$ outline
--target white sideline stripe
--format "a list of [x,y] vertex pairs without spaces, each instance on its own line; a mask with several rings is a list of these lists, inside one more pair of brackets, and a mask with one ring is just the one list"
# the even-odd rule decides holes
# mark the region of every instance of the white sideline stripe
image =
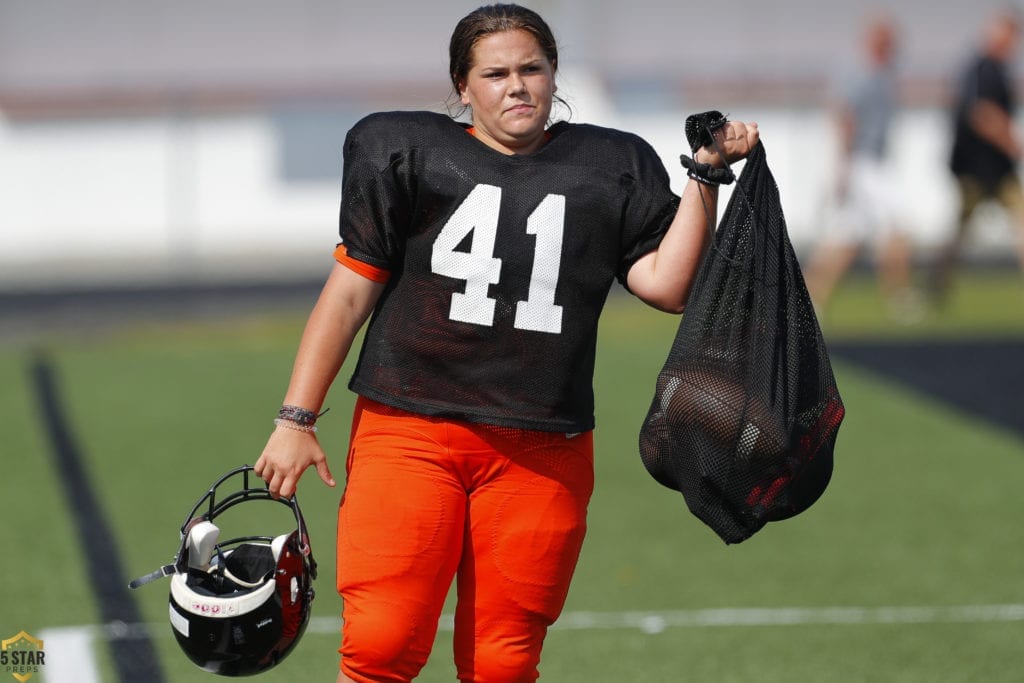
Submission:
[[804,625],[910,624],[1024,621],[1024,604],[940,607],[881,607],[875,608],[853,607],[801,608],[737,608],[651,612],[622,612],[618,613],[584,612],[566,613],[551,628],[572,630],[601,629],[637,629],[649,633],[659,633],[668,628],[689,627],[726,627]]
[[[777,626],[810,624],[821,625],[965,623],[1024,621],[1024,604],[1004,604],[936,607],[874,607],[774,608],[730,608],[695,610],[605,612],[583,611],[564,613],[551,629],[565,630],[637,629],[647,633],[659,633],[668,628],[697,627]],[[340,618],[319,617],[311,620],[307,631],[317,633],[335,633],[341,628]],[[451,614],[441,616],[439,628],[443,631],[453,631],[454,619]]]
[[38,638],[42,640],[45,654],[45,663],[39,674],[43,680],[52,683],[100,683],[100,677],[94,654],[93,642],[96,634],[96,628],[89,626],[82,627],[69,627],[49,628],[39,631]]
[[[648,634],[660,633],[669,628],[778,626],[797,625],[846,625],[972,623],[1024,621],[1024,604],[911,607],[741,608],[727,608],[692,610],[604,612],[582,611],[564,613],[551,628],[559,630],[637,629]],[[40,631],[46,653],[46,664],[40,674],[46,683],[99,683],[100,679],[94,653],[93,642],[97,640],[128,639],[151,636],[170,629],[169,624],[112,624],[51,628]],[[317,617],[310,620],[306,632],[319,634],[338,633],[342,624],[339,617]],[[441,631],[452,631],[454,626],[454,615],[444,614],[438,624]]]

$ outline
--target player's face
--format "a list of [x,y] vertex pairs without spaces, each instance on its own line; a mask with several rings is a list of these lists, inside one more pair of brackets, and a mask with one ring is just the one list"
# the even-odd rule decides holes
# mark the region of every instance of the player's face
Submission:
[[545,127],[550,114],[555,87],[554,78],[554,65],[546,58],[537,41],[530,33],[522,30],[513,30],[489,34],[477,41],[472,52],[472,65],[460,90],[462,103],[471,107],[476,136],[491,147],[507,154],[525,154],[536,150],[543,143]]

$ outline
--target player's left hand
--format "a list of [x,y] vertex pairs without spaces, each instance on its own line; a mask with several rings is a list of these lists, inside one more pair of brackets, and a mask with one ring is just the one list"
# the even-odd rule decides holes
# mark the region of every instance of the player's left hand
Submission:
[[712,134],[717,145],[722,151],[724,155],[724,159],[719,155],[716,145],[706,145],[697,150],[694,156],[695,160],[700,163],[707,163],[719,168],[747,157],[756,145],[759,139],[758,123],[754,122],[728,121],[726,124],[715,130]]

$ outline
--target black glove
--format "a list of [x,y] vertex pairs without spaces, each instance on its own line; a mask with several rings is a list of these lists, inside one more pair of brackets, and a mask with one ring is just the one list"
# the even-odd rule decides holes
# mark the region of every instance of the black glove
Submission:
[[712,133],[725,125],[728,121],[727,117],[718,111],[712,110],[688,116],[685,123],[685,133],[692,152],[696,152],[700,148],[706,146],[713,146]]
[[[712,133],[725,125],[729,120],[719,111],[712,110],[688,116],[685,123],[685,133],[692,152],[694,153],[702,147],[717,147],[713,141]],[[717,168],[709,164],[696,162],[693,158],[684,154],[680,156],[681,165],[687,169],[687,176],[707,185],[716,186],[722,184],[731,184],[735,179],[735,175],[728,166]]]

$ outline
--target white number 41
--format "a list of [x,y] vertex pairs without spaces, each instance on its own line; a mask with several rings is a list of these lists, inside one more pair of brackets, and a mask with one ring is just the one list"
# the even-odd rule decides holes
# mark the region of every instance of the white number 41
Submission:
[[[464,293],[453,293],[449,314],[450,319],[490,327],[494,323],[495,299],[488,296],[488,286],[499,283],[502,260],[494,256],[502,189],[496,186],[481,184],[475,187],[446,223],[433,244],[431,262],[432,271],[437,274],[465,281]],[[565,207],[564,195],[548,194],[532,212],[527,220],[526,233],[536,236],[533,263],[527,299],[517,302],[514,326],[519,329],[560,334],[563,307],[554,303],[560,267]],[[468,252],[455,249],[472,233],[471,247]]]

